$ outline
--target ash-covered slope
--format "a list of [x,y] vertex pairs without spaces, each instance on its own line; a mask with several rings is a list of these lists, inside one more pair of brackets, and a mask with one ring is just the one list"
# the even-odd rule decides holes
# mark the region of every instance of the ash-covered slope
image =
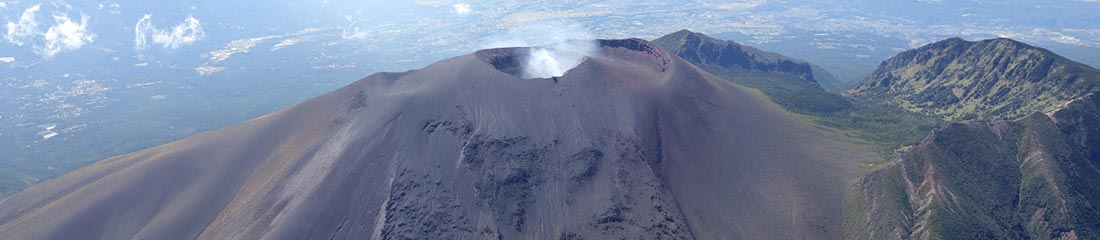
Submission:
[[0,202],[0,236],[10,239],[191,239],[256,238],[287,239],[519,239],[611,239],[704,238],[764,239],[839,238],[842,195],[854,165],[868,156],[853,153],[856,146],[821,137],[747,90],[719,81],[692,65],[644,40],[600,40],[600,53],[585,60],[563,76],[547,79],[522,79],[511,73],[526,49],[494,49],[449,59],[412,72],[376,74],[336,91],[246,123],[106,160],[32,187]]
[[861,194],[854,203],[867,208],[849,216],[846,228],[852,239],[1100,239],[1100,123],[1100,97],[1090,94],[1070,102],[1047,114],[1037,113],[1016,120],[988,123],[952,124],[934,132],[898,159],[862,179],[856,187]]
[[901,53],[887,60],[859,86],[849,92],[857,96],[886,101],[901,105],[909,110],[941,116],[950,121],[971,120],[1004,120],[1022,117],[1036,111],[1044,111],[1061,103],[1096,90],[1100,80],[1100,70],[1075,62],[1043,49],[1005,38],[979,41],[975,42],[952,38]]

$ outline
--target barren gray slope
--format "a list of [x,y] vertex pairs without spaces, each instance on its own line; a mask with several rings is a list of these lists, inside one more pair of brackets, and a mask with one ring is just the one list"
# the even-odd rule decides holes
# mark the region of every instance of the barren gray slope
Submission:
[[561,78],[523,80],[496,68],[507,69],[525,49],[494,49],[445,60],[420,70],[397,74],[376,74],[337,91],[245,123],[104,161],[32,187],[0,202],[0,237],[12,239],[39,238],[69,239],[76,238],[208,239],[427,238],[645,239],[660,238],[744,239],[839,238],[842,194],[860,155],[849,153],[852,146],[819,136],[749,90],[729,85],[643,40],[601,40],[602,54],[589,58]]

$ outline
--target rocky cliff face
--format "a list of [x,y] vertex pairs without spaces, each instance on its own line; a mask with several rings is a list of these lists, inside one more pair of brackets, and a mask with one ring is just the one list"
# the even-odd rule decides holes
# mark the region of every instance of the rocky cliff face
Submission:
[[761,91],[776,103],[793,112],[812,115],[827,114],[850,109],[853,105],[838,94],[826,91],[823,87],[826,83],[821,81],[835,81],[835,78],[822,69],[802,61],[790,58],[774,53],[766,52],[731,41],[715,39],[700,33],[683,30],[656,39],[654,43],[708,72],[714,75]]
[[723,71],[714,71],[718,76],[727,78],[742,72],[752,71],[778,73],[786,74],[800,78],[810,82],[817,82],[811,65],[805,62],[786,57],[775,53],[767,52],[731,41],[726,41],[712,38],[703,34],[682,30],[656,39],[654,43],[662,47],[692,63],[704,69],[719,68]]
[[1047,110],[1070,99],[1095,90],[1100,78],[1100,71],[1064,58],[1046,50],[1008,39],[994,39],[975,42],[954,38],[927,45],[917,49],[907,51],[887,60],[862,84],[849,92],[854,96],[871,98],[901,105],[909,110],[942,116],[947,120],[994,120],[1011,119],[1024,116],[1033,112]]
[[1094,93],[1067,103],[1048,113],[1036,113],[1020,119],[987,123],[951,124],[934,132],[898,159],[864,177],[856,186],[859,195],[853,204],[863,209],[849,216],[846,225],[850,238],[875,239],[1092,239],[1100,237],[1100,172],[1100,99]]

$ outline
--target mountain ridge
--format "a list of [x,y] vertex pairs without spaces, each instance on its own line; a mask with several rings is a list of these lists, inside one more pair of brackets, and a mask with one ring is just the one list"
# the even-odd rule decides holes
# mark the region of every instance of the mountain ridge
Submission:
[[653,42],[671,53],[677,55],[707,72],[732,82],[760,90],[773,101],[790,111],[802,114],[811,114],[831,113],[850,109],[852,104],[840,96],[823,88],[825,81],[835,81],[835,78],[822,69],[810,63],[778,54],[764,51],[732,41],[716,39],[700,33],[684,29],[658,38]]
[[1006,38],[970,41],[959,38],[951,38],[900,53],[887,60],[861,84],[847,93],[854,96],[892,102],[912,111],[941,116],[948,120],[998,120],[1018,118],[1036,111],[1042,111],[1089,92],[1096,91],[1100,81],[1100,70],[1065,58],[1050,51]]
[[[691,62],[702,68],[717,68],[726,69],[734,73],[745,71],[756,71],[788,74],[816,84],[822,79],[831,78],[831,76],[825,77],[816,75],[827,75],[828,73],[815,71],[811,64],[804,61],[765,51],[732,41],[716,39],[703,34],[684,29],[653,40],[654,43]],[[715,74],[721,77],[730,78],[725,74]]]
[[1100,235],[1100,210],[1094,207],[1100,204],[1100,190],[1093,183],[1100,181],[1100,141],[1100,100],[1095,93],[1100,72],[1086,65],[1074,62],[1044,49],[1006,38],[972,41],[950,38],[899,54],[885,61],[863,84],[848,92],[849,96],[878,100],[900,105],[910,111],[942,117],[948,123],[934,130],[895,159],[873,169],[853,186],[854,194],[848,204],[852,207],[845,221],[846,238],[894,239],[1092,239]]
[[848,219],[849,231],[875,239],[939,238],[1058,239],[1090,239],[1096,237],[1100,228],[1100,210],[1095,207],[1100,201],[1100,189],[1092,184],[1100,180],[1100,150],[1096,146],[1100,132],[1100,102],[1094,93],[1066,102],[1062,108],[1046,113],[1037,112],[1022,118],[984,123],[952,123],[934,131],[909,151],[885,167],[874,171],[862,179],[856,186],[868,211],[858,216],[864,220]]

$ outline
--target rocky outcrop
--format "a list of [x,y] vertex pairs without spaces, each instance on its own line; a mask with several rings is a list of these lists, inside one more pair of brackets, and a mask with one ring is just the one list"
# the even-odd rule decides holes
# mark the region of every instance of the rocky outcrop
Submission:
[[767,52],[731,41],[721,40],[687,30],[682,30],[661,37],[655,40],[654,43],[692,63],[704,69],[715,68],[725,70],[714,74],[723,77],[729,77],[740,72],[754,71],[786,74],[816,83],[815,72],[810,64],[803,61],[790,58],[775,53]]

